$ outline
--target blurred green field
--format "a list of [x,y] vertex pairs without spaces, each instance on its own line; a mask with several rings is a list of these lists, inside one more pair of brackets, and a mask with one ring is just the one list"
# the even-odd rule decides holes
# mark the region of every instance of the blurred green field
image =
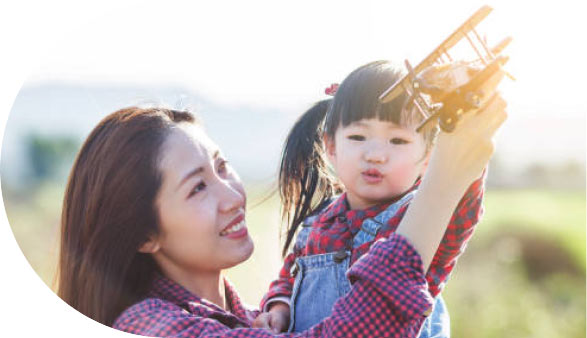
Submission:
[[[586,234],[585,191],[517,190],[491,190],[486,193],[486,213],[466,252],[460,260],[444,293],[450,311],[453,337],[532,337],[567,338],[584,337],[586,328],[585,289],[585,244]],[[55,260],[57,256],[60,208],[62,196],[62,186],[47,184],[38,190],[27,194],[15,194],[4,189],[4,199],[7,215],[17,241],[31,265],[47,285],[54,287]],[[279,203],[275,196],[260,204],[264,194],[253,188],[249,190],[249,201],[247,222],[256,247],[252,259],[226,272],[247,303],[257,306],[271,279],[276,276],[280,266],[279,215]]]

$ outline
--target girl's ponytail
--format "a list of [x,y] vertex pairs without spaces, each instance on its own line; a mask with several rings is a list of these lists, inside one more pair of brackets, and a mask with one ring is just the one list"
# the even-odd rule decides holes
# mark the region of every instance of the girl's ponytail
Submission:
[[302,115],[294,125],[285,141],[279,173],[279,189],[282,202],[282,217],[287,220],[287,232],[282,254],[285,256],[292,242],[300,223],[320,207],[338,191],[335,178],[329,172],[323,154],[322,140],[323,122],[332,99],[326,99],[318,102]]

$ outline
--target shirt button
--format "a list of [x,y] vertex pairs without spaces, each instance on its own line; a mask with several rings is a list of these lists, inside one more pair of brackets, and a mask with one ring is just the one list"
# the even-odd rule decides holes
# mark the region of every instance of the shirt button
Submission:
[[342,250],[335,253],[333,258],[335,263],[341,263],[348,255],[346,251]]
[[297,275],[298,271],[298,266],[299,265],[295,264],[290,268],[290,274],[293,278],[294,277]]
[[346,216],[340,216],[339,219],[339,221],[343,223],[347,221],[347,220]]

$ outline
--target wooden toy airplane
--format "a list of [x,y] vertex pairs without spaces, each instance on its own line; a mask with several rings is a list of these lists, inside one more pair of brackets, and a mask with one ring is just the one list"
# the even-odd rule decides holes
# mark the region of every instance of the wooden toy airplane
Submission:
[[[482,94],[479,88],[508,61],[508,57],[498,55],[512,40],[509,36],[493,48],[489,48],[484,40],[480,38],[475,28],[493,9],[488,6],[483,6],[477,11],[415,67],[411,66],[409,62],[405,61],[408,72],[404,77],[395,83],[378,98],[383,103],[389,102],[405,92],[410,98],[408,103],[413,105],[426,117],[417,129],[418,133],[428,123],[437,121],[441,129],[446,132],[451,132],[455,127],[461,115],[474,108],[479,107]],[[454,61],[448,52],[452,48],[465,37],[478,57],[473,61]],[[507,76],[513,79],[506,71]]]

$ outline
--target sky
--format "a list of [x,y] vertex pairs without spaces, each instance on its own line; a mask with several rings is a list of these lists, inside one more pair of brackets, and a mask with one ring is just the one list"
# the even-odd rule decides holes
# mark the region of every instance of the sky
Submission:
[[[227,104],[284,108],[298,113],[311,102],[324,98],[323,91],[330,83],[339,82],[353,69],[362,64],[377,59],[408,60],[415,65],[484,2],[494,7],[482,32],[492,44],[511,34],[514,40],[506,52],[512,59],[505,68],[517,78],[516,82],[504,81],[502,91],[509,104],[510,120],[502,132],[512,142],[528,120],[545,117],[562,121],[569,119],[583,124],[569,133],[565,123],[540,122],[541,129],[530,131],[545,136],[526,140],[526,149],[532,146],[554,152],[570,148],[585,152],[585,65],[586,56],[583,32],[587,31],[581,1],[402,1],[301,1],[291,2],[269,1],[120,1],[24,0],[1,3],[0,8],[0,41],[3,51],[0,55],[0,130],[4,129],[8,113],[20,88],[50,82],[63,82],[75,84],[164,84],[184,86],[210,99]],[[6,269],[14,272],[11,279],[4,279],[0,287],[5,290],[18,290],[5,300],[4,308],[16,313],[34,313],[38,319],[32,326],[23,315],[6,322],[7,329],[27,332],[26,336],[74,336],[89,326],[86,337],[113,333],[77,315],[48,290],[20,255],[15,255],[18,249],[8,226],[2,226],[0,236],[3,257],[10,257]],[[7,222],[3,209],[0,221]],[[26,293],[26,300],[22,302],[19,295]]]
[[[405,1],[399,8],[396,1],[364,1],[360,2],[324,1],[286,3],[275,1],[193,2],[172,0],[163,2],[145,1],[109,1],[92,3],[71,1],[34,2],[35,6],[21,5],[7,15],[23,18],[7,26],[8,32],[19,32],[7,36],[8,45],[18,52],[8,58],[24,67],[17,78],[27,85],[47,81],[126,83],[178,83],[195,89],[207,97],[239,104],[294,105],[321,98],[324,88],[332,82],[340,82],[344,76],[359,65],[377,59],[390,59],[400,62],[407,58],[415,65],[485,1],[445,1],[429,2]],[[572,97],[581,94],[580,78],[573,75],[585,55],[578,43],[580,24],[585,28],[577,0],[552,2],[496,1],[488,2],[494,9],[481,28],[491,45],[510,35],[515,40],[505,52],[512,58],[507,68],[519,80],[514,84],[504,83],[504,91],[511,95],[510,104],[541,108],[554,97],[565,97],[563,115],[586,107],[579,100],[573,101]],[[549,95],[536,98],[537,93],[544,92],[547,87]]]
[[[280,114],[298,115],[314,101],[324,98],[324,88],[343,79],[348,73],[360,65],[378,59],[390,59],[400,63],[407,59],[414,65],[420,61],[463,21],[485,3],[495,9],[478,28],[491,46],[510,35],[514,42],[504,51],[511,59],[505,67],[518,81],[503,80],[501,90],[508,103],[509,121],[501,130],[504,156],[513,162],[532,156],[532,160],[564,161],[585,152],[584,124],[587,105],[582,98],[586,71],[581,65],[587,57],[581,33],[587,30],[579,1],[480,1],[476,0],[414,1],[314,1],[281,2],[277,1],[103,1],[99,2],[57,0],[46,3],[31,1],[11,5],[10,10],[4,12],[5,42],[12,53],[3,56],[5,69],[17,81],[10,81],[7,93],[12,96],[18,88],[53,82],[89,85],[168,85],[184,87],[219,104],[273,109]],[[539,137],[552,125],[549,137]]]

